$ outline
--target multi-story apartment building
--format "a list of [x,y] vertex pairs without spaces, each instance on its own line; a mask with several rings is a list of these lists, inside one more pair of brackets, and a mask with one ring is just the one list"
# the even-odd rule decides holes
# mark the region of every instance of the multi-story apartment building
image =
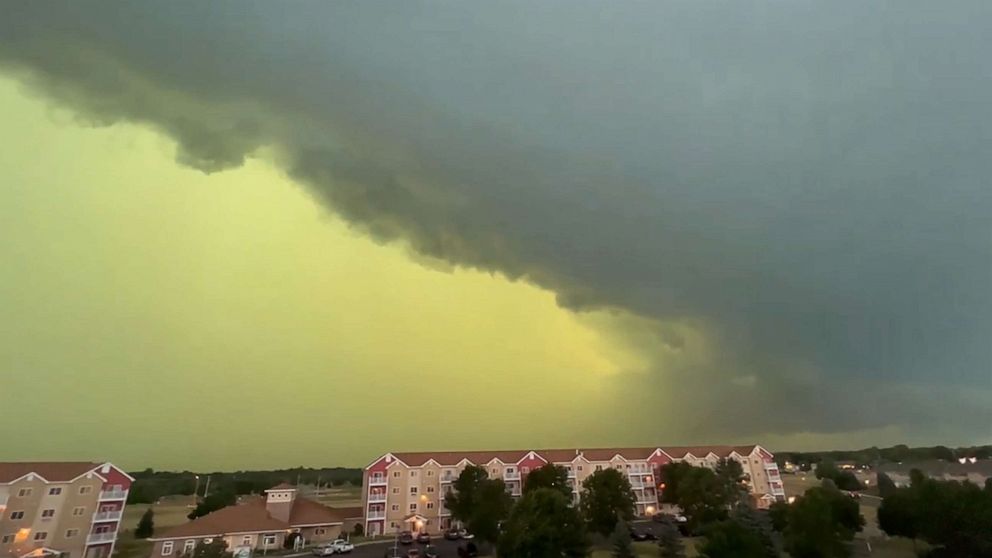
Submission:
[[660,511],[660,492],[664,487],[657,481],[660,467],[670,462],[685,462],[698,466],[714,467],[722,457],[740,461],[756,505],[766,507],[776,500],[785,500],[785,494],[777,466],[771,453],[757,445],[744,446],[665,447],[456,452],[386,453],[364,469],[363,504],[366,533],[371,535],[391,533],[402,530],[437,532],[449,527],[452,518],[444,506],[444,495],[451,490],[452,483],[467,465],[486,467],[490,477],[504,480],[511,495],[519,496],[528,473],[549,463],[562,466],[567,470],[575,503],[580,499],[582,482],[595,471],[611,468],[624,472],[630,482],[636,497],[637,515],[648,516]]
[[112,554],[130,486],[134,479],[122,470],[109,463],[79,462],[0,462],[0,557],[22,557],[61,556],[67,558],[107,558]]

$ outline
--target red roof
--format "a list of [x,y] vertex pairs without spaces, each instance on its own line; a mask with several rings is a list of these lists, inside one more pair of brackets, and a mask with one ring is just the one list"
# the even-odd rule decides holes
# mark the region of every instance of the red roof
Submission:
[[8,483],[32,473],[49,482],[68,482],[86,473],[100,468],[103,464],[92,462],[0,462],[0,483]]
[[344,519],[351,517],[355,510],[348,508],[337,509],[325,506],[309,499],[297,496],[293,501],[289,523],[270,516],[263,498],[250,498],[239,504],[229,506],[170,529],[159,535],[154,536],[151,540],[216,536],[237,533],[273,532],[308,525],[330,525],[343,523]]
[[[749,455],[757,445],[747,446],[710,446],[662,447],[565,449],[533,450],[535,454],[552,463],[561,463],[570,462],[580,455],[589,461],[610,461],[616,454],[628,460],[645,460],[659,448],[673,458],[681,458],[688,454],[698,457],[705,457],[711,453],[724,458],[736,451],[739,455]],[[431,459],[444,466],[454,466],[464,460],[476,465],[485,465],[495,458],[507,464],[516,463],[525,457],[531,450],[512,450],[508,451],[480,451],[404,452],[390,454],[409,466],[422,466]]]

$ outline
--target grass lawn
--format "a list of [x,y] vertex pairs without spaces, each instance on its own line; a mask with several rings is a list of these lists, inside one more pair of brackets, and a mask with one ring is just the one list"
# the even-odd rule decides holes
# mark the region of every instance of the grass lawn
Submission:
[[[656,542],[634,542],[633,547],[636,556],[647,558],[657,558],[659,554],[659,550]],[[695,546],[698,539],[690,538],[683,538],[685,544],[686,552],[686,556],[690,558],[698,556]],[[595,549],[590,555],[591,558],[610,558],[613,552],[609,549]]]

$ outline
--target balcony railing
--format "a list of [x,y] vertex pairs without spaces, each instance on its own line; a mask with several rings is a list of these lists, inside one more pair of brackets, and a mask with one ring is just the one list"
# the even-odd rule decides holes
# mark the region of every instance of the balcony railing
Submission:
[[93,517],[93,521],[97,522],[102,521],[115,521],[120,519],[122,514],[121,510],[113,510],[111,511],[104,511],[95,513]]
[[369,476],[369,485],[382,485],[387,484],[386,476]]
[[645,487],[645,485],[641,479],[637,478],[637,479],[633,478],[629,479],[630,484],[633,489],[641,489]]
[[503,476],[504,480],[518,480],[522,477],[521,476],[519,472],[505,472]]
[[386,493],[373,493],[375,494],[370,494],[368,498],[368,502],[372,503],[373,502],[385,502],[387,498]]
[[102,533],[93,533],[87,536],[87,544],[94,544],[109,543],[114,542],[116,536],[116,532],[106,532]]
[[367,518],[371,520],[374,519],[385,519],[385,510],[370,510],[367,515]]
[[128,492],[127,490],[113,489],[108,490],[104,490],[100,492],[99,497],[99,501],[114,500],[122,500],[127,498]]

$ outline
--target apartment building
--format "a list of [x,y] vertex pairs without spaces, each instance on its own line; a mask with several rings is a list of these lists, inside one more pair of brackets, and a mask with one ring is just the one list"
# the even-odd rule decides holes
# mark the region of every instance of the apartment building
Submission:
[[402,530],[438,532],[450,527],[450,513],[444,507],[444,495],[451,490],[452,483],[467,465],[486,467],[490,477],[503,479],[511,495],[519,498],[527,473],[550,463],[562,466],[567,470],[575,503],[581,496],[582,481],[597,470],[612,468],[625,473],[636,495],[636,513],[641,516],[649,516],[660,511],[660,492],[664,487],[657,481],[660,467],[670,462],[686,462],[696,466],[714,467],[721,458],[733,459],[741,463],[755,504],[761,508],[785,499],[782,481],[772,454],[758,445],[744,446],[658,447],[459,452],[386,453],[365,468],[363,484],[363,505],[366,533],[371,535],[391,533]]
[[224,539],[228,548],[235,556],[250,555],[256,550],[261,552],[282,549],[288,538],[299,538],[297,543],[290,539],[290,544],[301,546],[333,540],[341,534],[343,528],[353,523],[361,511],[354,508],[332,508],[298,495],[296,486],[281,484],[265,491],[265,496],[249,498],[237,504],[229,506],[170,529],[149,539],[153,544],[151,558],[176,557],[188,554],[200,543],[209,543],[218,538]]
[[134,479],[121,469],[110,463],[80,462],[0,462],[0,557],[21,557],[61,556],[67,558],[108,558],[113,551],[130,486]]

